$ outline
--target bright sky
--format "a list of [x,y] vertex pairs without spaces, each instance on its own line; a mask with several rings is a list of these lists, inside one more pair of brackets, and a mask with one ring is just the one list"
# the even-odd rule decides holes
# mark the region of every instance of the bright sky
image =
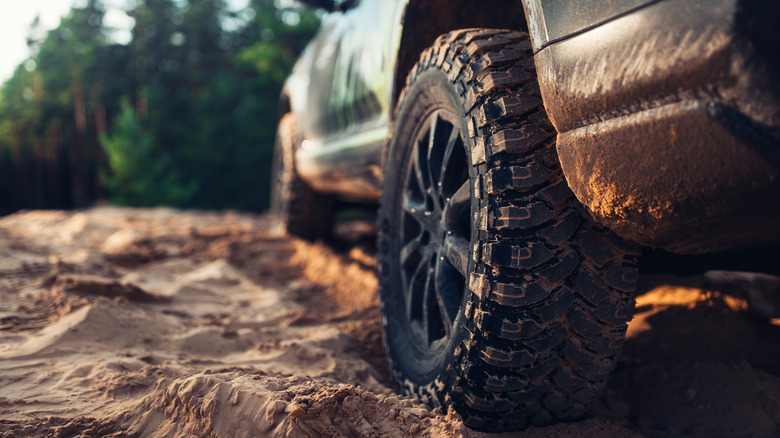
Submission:
[[46,29],[50,29],[56,27],[61,17],[69,11],[71,4],[71,0],[25,0],[21,1],[9,0],[0,0],[0,81],[4,81],[11,76],[16,66],[28,56],[28,50],[26,44],[26,39],[28,26],[32,22],[36,15],[40,13],[41,22]]
[[[61,18],[69,12],[72,5],[83,5],[86,0],[0,0],[0,84],[11,77],[15,68],[29,56],[26,40],[30,24],[39,13],[43,29],[50,30],[57,27]],[[103,25],[116,29],[112,37],[119,42],[129,41],[133,20],[117,7],[122,7],[127,4],[127,0],[104,0],[103,2],[107,10]],[[248,0],[227,0],[234,10],[246,6]]]

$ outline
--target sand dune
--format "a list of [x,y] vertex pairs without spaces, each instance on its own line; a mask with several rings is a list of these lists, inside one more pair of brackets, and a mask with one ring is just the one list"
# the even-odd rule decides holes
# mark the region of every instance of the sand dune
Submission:
[[[387,373],[379,328],[373,253],[359,244],[340,251],[271,234],[265,217],[232,213],[183,212],[170,209],[126,209],[102,207],[80,212],[31,211],[0,218],[0,436],[187,436],[252,437],[382,436],[413,437],[487,436],[467,430],[453,411],[432,410],[395,394]],[[645,278],[624,354],[604,396],[584,421],[496,436],[540,437],[707,436],[779,436],[780,422],[780,326],[771,324],[767,314],[776,309],[765,291],[778,287],[771,277],[757,279],[716,273],[690,279]]]

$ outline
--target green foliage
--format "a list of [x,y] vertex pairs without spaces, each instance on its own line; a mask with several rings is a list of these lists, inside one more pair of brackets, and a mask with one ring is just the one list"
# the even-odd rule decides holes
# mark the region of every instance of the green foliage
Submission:
[[165,204],[186,207],[262,210],[268,206],[269,174],[281,87],[297,56],[320,23],[314,12],[296,7],[277,8],[272,0],[253,0],[247,10],[229,11],[223,0],[137,0],[128,14],[136,20],[129,45],[114,44],[101,22],[105,11],[99,0],[90,0],[83,8],[74,8],[58,27],[42,37],[32,28],[29,43],[33,55],[0,90],[0,179],[14,189],[0,192],[0,212],[23,207],[82,207],[99,197],[108,197],[112,202],[130,205]]
[[154,149],[154,136],[143,127],[135,112],[125,99],[122,106],[122,111],[115,119],[112,134],[101,136],[101,142],[107,157],[108,173],[104,174],[103,182],[112,194],[112,200],[119,204],[145,206],[162,205],[183,205],[190,199],[197,189],[196,182],[185,184],[180,181],[168,155],[163,151]]

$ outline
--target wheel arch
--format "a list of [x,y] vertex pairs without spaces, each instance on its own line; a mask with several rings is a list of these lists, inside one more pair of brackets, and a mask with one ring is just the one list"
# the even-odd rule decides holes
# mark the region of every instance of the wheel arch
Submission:
[[477,2],[470,0],[409,0],[403,15],[403,27],[396,60],[393,80],[391,118],[395,119],[395,109],[409,73],[423,51],[432,45],[437,37],[453,30],[468,28],[498,28],[529,31],[523,6],[520,0],[488,0]]

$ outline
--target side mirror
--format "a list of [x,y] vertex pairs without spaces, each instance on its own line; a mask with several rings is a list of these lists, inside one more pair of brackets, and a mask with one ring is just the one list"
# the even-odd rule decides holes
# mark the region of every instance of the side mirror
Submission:
[[307,6],[314,8],[324,9],[328,12],[332,12],[337,9],[338,2],[333,0],[299,0],[299,2]]

